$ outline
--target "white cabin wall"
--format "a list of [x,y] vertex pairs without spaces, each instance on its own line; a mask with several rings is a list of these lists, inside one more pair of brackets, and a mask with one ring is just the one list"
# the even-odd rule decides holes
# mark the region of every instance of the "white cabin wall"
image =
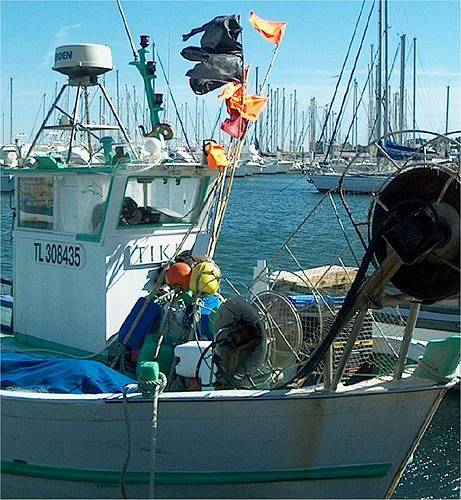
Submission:
[[[15,291],[14,323],[16,332],[42,340],[93,352],[97,352],[105,347],[105,316],[103,312],[105,308],[104,250],[99,244],[90,242],[76,242],[75,236],[65,236],[52,233],[36,234],[38,232],[16,231],[14,243]],[[81,247],[81,265],[72,267],[46,262],[46,249],[48,244],[75,246]],[[38,255],[38,243],[42,255]]]

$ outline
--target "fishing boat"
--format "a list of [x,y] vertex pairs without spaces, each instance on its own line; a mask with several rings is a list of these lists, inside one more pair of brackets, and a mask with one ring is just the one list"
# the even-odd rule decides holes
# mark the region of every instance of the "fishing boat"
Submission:
[[[154,133],[141,144],[132,144],[98,76],[112,68],[109,48],[90,44],[57,48],[55,68],[69,77],[40,129],[45,130],[61,96],[68,84],[84,102],[88,85],[100,90],[116,118],[112,132],[78,116],[76,103],[66,125],[70,142],[67,156],[29,154],[14,172],[17,214],[14,230],[14,275],[11,331],[2,334],[2,498],[239,498],[389,498],[448,388],[457,383],[452,374],[459,360],[460,336],[433,343],[417,366],[406,367],[407,349],[412,332],[411,320],[392,372],[380,372],[358,380],[351,378],[372,356],[369,332],[369,311],[389,299],[383,287],[389,281],[415,300],[436,301],[459,293],[459,273],[450,264],[459,242],[459,178],[449,171],[433,168],[402,173],[381,192],[371,222],[373,235],[358,269],[328,267],[309,290],[263,288],[259,275],[246,295],[223,297],[219,291],[221,272],[213,257],[229,194],[229,181],[224,168],[211,168],[205,163],[170,160],[162,144],[172,130],[157,120],[161,100],[153,91],[152,65],[146,61],[149,43],[145,36],[134,64],[140,70],[148,93]],[[78,135],[84,136],[95,163],[72,165],[70,153]],[[409,177],[423,180],[418,198],[407,190]],[[90,144],[98,132],[102,159]],[[119,145],[107,132],[120,134],[127,142]],[[419,285],[422,269],[432,277]],[[369,267],[374,258],[380,263],[374,271]]]

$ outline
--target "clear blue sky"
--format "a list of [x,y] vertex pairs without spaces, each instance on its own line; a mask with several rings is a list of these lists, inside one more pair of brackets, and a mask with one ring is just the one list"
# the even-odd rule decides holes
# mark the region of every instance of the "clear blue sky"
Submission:
[[[285,87],[287,96],[296,89],[301,110],[307,110],[311,97],[317,98],[319,107],[324,106],[331,100],[335,86],[362,3],[358,0],[316,1],[159,1],[124,0],[122,4],[136,45],[141,34],[150,35],[169,70],[173,92],[178,103],[188,101],[193,108],[196,100],[184,75],[193,64],[181,58],[179,52],[187,45],[199,45],[199,35],[183,43],[181,35],[219,15],[239,13],[242,19],[245,62],[260,68],[260,76],[267,70],[274,46],[263,39],[249,24],[248,17],[251,10],[264,19],[287,22],[288,26],[270,80],[272,87]],[[55,47],[75,43],[103,43],[112,49],[113,60],[121,82],[130,86],[141,83],[135,69],[127,64],[132,60],[132,54],[115,0],[101,1],[17,1],[1,0],[1,110],[4,127],[0,139],[9,140],[9,85],[12,77],[14,91],[13,136],[31,133],[44,93],[47,104],[53,98],[57,81],[59,89],[65,81],[65,77],[51,70]],[[450,85],[450,130],[460,130],[460,1],[408,1],[389,0],[389,59],[391,65],[401,33],[406,34],[408,67],[406,77],[409,107],[412,101],[413,57],[410,51],[413,38],[417,38],[417,101],[416,110],[418,127],[443,132],[445,128],[446,87]],[[359,87],[364,85],[372,44],[377,45],[376,8],[356,74]],[[210,113],[219,106],[217,90],[203,97]],[[397,91],[399,63],[398,57],[390,84],[393,92]],[[115,71],[107,75],[107,87],[113,97],[115,90]],[[354,57],[364,24],[362,20],[353,51]],[[164,81],[160,75],[157,90],[166,93]],[[367,0],[364,10],[366,19],[372,0]],[[342,97],[342,90],[338,98],[338,110]],[[353,56],[348,68],[352,67]]]

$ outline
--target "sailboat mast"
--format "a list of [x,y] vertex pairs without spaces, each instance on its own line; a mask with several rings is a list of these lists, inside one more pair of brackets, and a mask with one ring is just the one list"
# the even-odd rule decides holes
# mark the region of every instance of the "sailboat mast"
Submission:
[[383,0],[380,0],[379,4],[378,15],[378,58],[377,71],[376,94],[376,110],[377,116],[376,137],[378,141],[381,138],[382,128],[382,102],[381,98],[382,92],[382,4]]
[[11,76],[10,81],[10,142],[12,145],[13,141],[13,79]]
[[405,126],[405,111],[404,107],[405,101],[404,97],[405,93],[405,48],[406,34],[401,35],[400,52],[401,58],[400,63],[400,84],[399,107],[399,125],[400,135],[399,133],[400,144],[403,145],[404,143],[403,131]]
[[446,118],[445,129],[445,133],[448,134],[449,128],[449,106],[450,90],[450,86],[447,86],[446,109]]
[[384,107],[383,111],[384,117],[384,134],[383,141],[385,145],[388,138],[389,130],[389,95],[388,86],[388,26],[388,0],[384,0],[384,80],[383,84],[384,86],[383,101]]
[[285,109],[286,105],[285,98],[285,89],[283,86],[282,91],[282,114],[281,135],[281,150],[283,151],[285,148]]
[[[255,68],[255,92],[258,96],[259,92],[259,68],[257,65]],[[253,134],[254,139],[253,142],[257,145],[259,141],[258,138],[258,121],[256,121],[254,125],[254,129]],[[258,149],[261,147],[259,144]]]
[[358,143],[357,134],[358,134],[357,111],[358,106],[357,102],[358,86],[357,81],[358,80],[354,79],[353,94],[353,127],[352,131],[353,133],[353,137],[352,144],[356,152],[357,152],[358,147]]
[[298,110],[297,96],[297,92],[298,91],[294,90],[293,114],[293,141],[291,151],[294,152],[296,147],[297,141],[297,137],[298,133],[297,126],[298,116],[297,118]]
[[416,38],[413,39],[414,50],[413,57],[414,55],[413,62],[413,127],[412,125],[413,131],[413,146],[417,145],[416,144],[416,42]]
[[316,104],[315,97],[311,98],[310,105],[310,126],[309,124],[310,130],[310,151],[312,151],[315,155],[316,149],[316,129],[315,125],[316,113]]
[[371,45],[371,56],[369,70],[369,84],[368,88],[369,100],[368,128],[367,144],[371,143],[373,139],[374,124],[375,110],[375,102],[373,93],[374,89],[374,77],[373,79],[374,71],[374,47],[375,46]]

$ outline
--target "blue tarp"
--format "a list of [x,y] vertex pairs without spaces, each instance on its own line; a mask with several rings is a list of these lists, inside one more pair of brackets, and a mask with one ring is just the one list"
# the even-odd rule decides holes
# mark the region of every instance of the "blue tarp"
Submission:
[[73,394],[121,393],[125,385],[135,382],[131,379],[97,361],[69,359],[38,359],[16,352],[1,352],[1,389],[18,388],[52,393]]

